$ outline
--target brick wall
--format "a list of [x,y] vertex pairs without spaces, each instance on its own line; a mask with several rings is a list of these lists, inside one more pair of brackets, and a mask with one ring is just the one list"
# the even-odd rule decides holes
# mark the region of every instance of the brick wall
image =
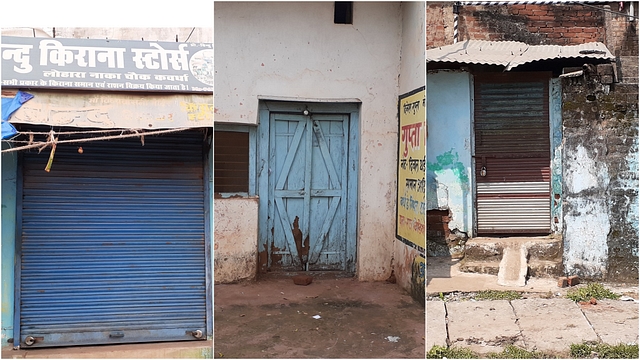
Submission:
[[449,255],[449,247],[447,244],[447,239],[451,233],[448,225],[451,220],[449,210],[436,210],[427,210],[427,256],[442,256]]
[[[604,12],[596,9],[577,4],[573,5],[527,5],[508,5],[460,6],[458,33],[459,31],[459,41],[470,40],[485,40],[518,41],[533,45],[547,44],[552,45],[573,45],[596,41],[605,42]],[[427,10],[427,48],[453,44],[453,2],[428,3]]]
[[439,46],[453,44],[453,18],[452,3],[450,2],[445,3],[439,2],[427,2],[427,10],[426,23],[427,35],[426,33],[427,49]]

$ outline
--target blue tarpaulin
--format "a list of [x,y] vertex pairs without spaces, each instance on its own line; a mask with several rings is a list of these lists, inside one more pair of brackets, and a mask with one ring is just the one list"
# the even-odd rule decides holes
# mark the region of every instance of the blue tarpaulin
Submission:
[[18,133],[16,129],[8,121],[11,115],[18,109],[26,102],[34,97],[34,96],[26,92],[18,91],[14,98],[2,98],[1,109],[2,113],[1,122],[2,127],[1,130],[2,140],[10,138],[14,136]]

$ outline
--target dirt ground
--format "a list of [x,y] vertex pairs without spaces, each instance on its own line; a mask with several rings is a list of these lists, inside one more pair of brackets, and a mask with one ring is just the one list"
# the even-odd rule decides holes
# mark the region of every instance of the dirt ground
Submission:
[[313,282],[307,286],[295,285],[288,275],[272,275],[254,282],[238,284],[222,284],[214,286],[214,358],[425,358],[425,308],[414,300],[397,285],[384,282],[360,282],[352,278],[338,278],[330,275],[314,276]]

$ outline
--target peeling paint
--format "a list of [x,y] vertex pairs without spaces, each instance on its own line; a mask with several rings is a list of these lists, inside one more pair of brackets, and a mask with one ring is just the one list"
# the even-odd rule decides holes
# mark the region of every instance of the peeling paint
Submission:
[[[214,252],[214,282],[219,283],[226,283],[255,278],[258,270],[258,257],[261,262],[266,260],[263,254],[258,254],[257,241],[258,224],[257,226],[258,203],[257,198],[231,198],[227,199],[214,199],[214,237],[217,248]],[[234,218],[235,222],[220,221],[222,217],[229,214],[237,214]]]
[[463,163],[459,161],[459,156],[457,152],[454,153],[453,147],[451,150],[440,155],[436,156],[437,162],[433,163],[427,161],[427,170],[431,171],[435,173],[442,172],[447,169],[451,170],[456,177],[459,181],[463,188],[468,188],[469,180],[466,167]]
[[566,183],[572,193],[578,193],[584,190],[597,187],[606,187],[609,183],[608,169],[606,163],[599,161],[590,157],[589,153],[585,147],[578,145],[573,153],[569,155],[573,161],[566,164]]
[[565,223],[564,262],[567,275],[572,275],[578,273],[586,277],[600,277],[606,275],[606,267],[608,255],[608,249],[607,236],[611,230],[607,203],[606,199],[595,199],[573,198],[565,218]]

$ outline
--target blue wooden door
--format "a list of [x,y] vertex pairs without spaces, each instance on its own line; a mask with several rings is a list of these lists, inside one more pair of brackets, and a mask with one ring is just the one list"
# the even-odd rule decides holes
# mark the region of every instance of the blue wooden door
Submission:
[[351,243],[347,238],[347,206],[349,114],[318,114],[308,115],[285,113],[271,113],[269,117],[269,179],[268,234],[270,269],[295,270],[347,270],[347,254],[354,251],[346,249]]

